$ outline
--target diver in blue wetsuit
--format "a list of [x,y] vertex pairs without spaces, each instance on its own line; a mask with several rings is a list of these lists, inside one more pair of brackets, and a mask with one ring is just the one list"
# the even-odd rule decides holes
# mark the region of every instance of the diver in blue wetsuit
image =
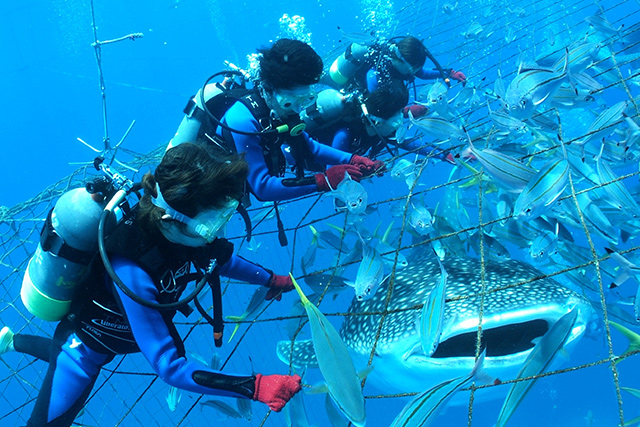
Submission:
[[319,94],[316,103],[302,112],[301,117],[306,124],[309,134],[315,139],[340,150],[374,158],[384,149],[392,150],[397,147],[423,155],[453,162],[451,155],[447,152],[423,143],[418,139],[399,141],[393,137],[410,110],[415,118],[427,113],[427,108],[421,105],[406,106],[409,98],[408,90],[404,84],[398,81],[392,81],[364,96],[352,95],[345,96],[333,89],[327,89]]
[[185,358],[185,349],[172,320],[177,309],[152,309],[153,304],[171,304],[179,300],[189,282],[201,279],[208,265],[207,277],[213,281],[218,275],[269,287],[266,299],[279,299],[281,293],[293,290],[293,284],[288,276],[281,276],[233,254],[233,244],[216,236],[236,209],[248,170],[247,163],[236,157],[222,159],[210,146],[186,143],[168,150],[154,174],[145,174],[142,183],[145,194],[128,215],[104,240],[111,267],[134,298],[114,283],[99,257],[91,265],[89,278],[83,281],[72,300],[70,311],[57,326],[53,339],[16,334],[6,327],[0,331],[0,354],[10,350],[27,353],[50,363],[28,426],[70,426],[83,406],[102,367],[118,354],[141,352],[161,379],[170,385],[197,393],[247,398],[266,403],[273,410],[280,411],[292,396],[300,390],[300,377],[284,375],[251,375],[225,374]]
[[[350,92],[356,90],[364,92],[371,92],[395,79],[406,82],[412,82],[414,78],[425,79],[434,79],[441,78],[449,84],[449,78],[466,84],[466,77],[462,72],[451,69],[442,69],[420,40],[412,36],[408,36],[397,41],[393,39],[385,43],[377,43],[370,46],[359,45],[354,43],[348,46],[345,52],[335,60],[330,69],[328,80],[324,78],[322,82],[339,89],[343,88]],[[432,70],[426,64],[426,60],[428,56],[438,69]]]
[[[326,146],[310,138],[299,118],[300,111],[315,102],[316,94],[313,85],[319,81],[323,68],[322,60],[310,46],[298,40],[280,39],[269,48],[259,49],[258,69],[253,88],[237,96],[219,119],[212,114],[197,121],[198,137],[205,135],[210,141],[229,148],[231,152],[243,153],[249,165],[248,183],[249,191],[262,201],[276,201],[292,199],[318,191],[328,191],[336,188],[347,172],[354,180],[383,171],[384,163]],[[180,134],[187,134],[188,118],[199,116],[196,107],[184,110],[188,115],[170,145],[180,143]],[[225,96],[233,98],[235,92],[231,91]],[[209,105],[211,100],[206,100],[204,105]],[[291,170],[295,171],[295,175],[288,174]],[[308,175],[305,171],[314,172]]]

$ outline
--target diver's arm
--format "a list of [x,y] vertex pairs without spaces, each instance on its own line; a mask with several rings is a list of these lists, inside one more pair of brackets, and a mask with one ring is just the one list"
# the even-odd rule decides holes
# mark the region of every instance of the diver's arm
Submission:
[[268,271],[264,268],[245,259],[239,256],[234,254],[226,263],[220,266],[218,271],[220,275],[237,280],[259,285],[265,285],[269,282],[272,273]]
[[[116,286],[117,291],[136,342],[143,354],[159,377],[170,385],[193,392],[212,395],[252,398],[255,390],[255,377],[251,376],[230,375],[215,371],[197,362],[193,362],[180,355],[171,333],[160,311],[142,306],[131,299]],[[158,302],[158,291],[150,276],[141,268],[131,261],[122,257],[113,256],[112,261],[113,267],[120,278],[138,296],[148,301]]]
[[325,165],[332,166],[330,165],[348,164],[353,154],[321,143],[308,136],[306,133],[302,133],[316,162]]
[[426,69],[426,64],[425,64],[422,69],[418,70],[415,74],[416,77],[423,80],[432,80],[436,79],[441,78],[441,75],[440,71],[427,68]]
[[352,152],[352,139],[350,131],[346,126],[337,130],[334,135],[332,141],[331,146],[336,149],[346,152]]
[[[247,180],[256,198],[262,201],[274,201],[294,199],[317,191],[315,183],[299,186],[286,186],[282,185],[283,178],[270,175],[263,154],[260,137],[256,135],[244,135],[236,133],[232,133],[238,153],[245,153],[245,159],[249,165],[249,174]],[[223,117],[223,122],[231,128],[249,132],[258,132],[260,128],[257,122],[248,109],[243,104],[236,102]]]

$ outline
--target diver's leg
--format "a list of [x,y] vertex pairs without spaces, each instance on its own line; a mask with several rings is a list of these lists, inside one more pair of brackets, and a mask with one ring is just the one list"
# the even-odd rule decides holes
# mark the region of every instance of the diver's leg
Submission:
[[48,362],[50,357],[51,351],[52,339],[33,335],[21,334],[14,334],[9,327],[5,326],[0,331],[0,355],[10,351],[14,351],[31,355],[41,360]]
[[51,347],[50,364],[31,416],[27,426],[47,426],[51,427],[70,426],[85,403],[103,365],[111,360],[113,356],[95,352],[82,343],[75,333],[65,325],[58,325]]
[[18,352],[27,354],[37,358],[46,362],[49,362],[51,354],[51,348],[53,344],[53,339],[34,335],[21,334],[19,333],[14,335],[13,340],[13,349]]

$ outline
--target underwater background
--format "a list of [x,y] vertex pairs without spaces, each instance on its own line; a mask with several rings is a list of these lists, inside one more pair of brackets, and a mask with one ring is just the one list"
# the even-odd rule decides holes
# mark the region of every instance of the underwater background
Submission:
[[[448,2],[455,12],[445,14],[442,1],[270,1],[168,0],[142,1],[26,0],[0,4],[0,73],[2,152],[0,159],[0,232],[2,239],[0,323],[18,331],[50,336],[55,325],[30,316],[18,296],[26,261],[37,245],[39,228],[55,197],[36,198],[46,187],[61,188],[80,177],[64,180],[97,155],[76,138],[103,150],[106,124],[111,147],[117,144],[135,119],[135,123],[116,158],[128,164],[170,141],[183,117],[183,106],[212,73],[223,70],[225,60],[246,68],[248,55],[283,36],[308,40],[325,61],[325,70],[358,32],[387,38],[411,34],[423,40],[443,67],[463,71],[481,98],[491,93],[499,71],[507,83],[514,78],[520,61],[533,61],[546,52],[557,51],[593,32],[585,18],[603,12],[615,28],[630,29],[640,21],[639,1],[548,0]],[[507,424],[517,426],[615,426],[640,416],[640,399],[623,391],[619,401],[611,365],[608,338],[616,355],[623,353],[629,341],[615,330],[607,337],[600,309],[599,315],[572,354],[559,354],[564,367],[587,367],[539,379]],[[265,406],[254,402],[252,420],[230,418],[201,403],[209,399],[186,391],[173,413],[165,401],[170,388],[155,376],[140,354],[116,359],[104,369],[77,424],[90,426],[131,425],[288,425],[284,414],[268,413]],[[287,373],[289,368],[276,357],[276,343],[289,337],[287,316],[298,297],[291,292],[261,313],[262,322],[242,325],[233,340],[215,349],[210,327],[192,318],[175,317],[189,353],[209,362],[215,353],[228,362],[223,371],[238,373]],[[227,232],[241,255],[279,273],[301,276],[301,258],[313,239],[307,223],[317,219],[316,228],[346,224],[344,214],[336,216],[332,198],[316,197],[285,204],[282,214],[290,245],[281,248],[271,217],[253,231],[259,248],[242,241],[243,222],[235,216]],[[592,76],[603,85],[589,108],[559,110],[565,135],[580,136],[603,109],[629,99],[628,116],[637,121],[638,71],[638,46],[625,52],[625,58],[612,73]],[[0,358],[0,425],[25,425],[47,364],[12,352]],[[468,405],[447,407],[433,425],[494,426],[506,391],[496,387],[497,398]],[[365,386],[368,425],[388,426],[408,401],[409,397],[385,397],[386,391]],[[406,202],[407,186],[387,176],[365,181],[371,204],[397,197]],[[225,296],[225,314],[241,315],[254,290],[251,286],[231,283]],[[635,355],[616,365],[616,379],[624,387],[640,389],[640,363]],[[419,179],[428,188],[445,184],[454,166],[431,160]],[[320,306],[338,328],[354,294],[348,289]],[[329,425],[323,395],[304,395],[309,425]],[[102,45],[100,60],[106,95],[106,122],[103,110],[94,42],[93,18],[98,41],[142,33],[144,37]],[[638,200],[638,157],[615,168],[634,197]],[[629,280],[620,290],[619,307],[632,317],[637,281]],[[365,220],[369,230],[390,222],[392,202],[383,204]],[[486,119],[488,112],[484,98],[465,118],[467,125]],[[532,262],[527,250],[503,240],[512,258]],[[424,194],[424,203],[432,209],[445,195],[441,188]],[[332,263],[334,253],[325,249],[314,267],[320,269]],[[468,30],[475,21],[486,27],[484,37],[471,37]],[[605,256],[606,238],[594,238],[598,256]],[[311,385],[321,380],[318,370],[311,370],[303,382]],[[153,162],[141,160],[138,177],[154,168]],[[588,247],[584,235],[572,227],[577,245]],[[634,250],[637,234],[616,248]],[[624,123],[618,124],[620,134],[628,130]],[[638,333],[638,323],[625,325]],[[234,324],[225,327],[229,338]],[[478,197],[477,185],[469,198]],[[469,248],[469,257],[480,256]]]

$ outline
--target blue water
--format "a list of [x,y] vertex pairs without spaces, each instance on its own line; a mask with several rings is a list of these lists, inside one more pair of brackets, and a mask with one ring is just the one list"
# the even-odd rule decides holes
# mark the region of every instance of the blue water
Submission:
[[[112,145],[118,142],[133,120],[137,122],[123,146],[143,154],[168,141],[176,131],[185,103],[211,73],[221,70],[225,59],[245,67],[246,55],[284,35],[279,19],[285,14],[303,16],[314,47],[323,56],[337,46],[342,35],[337,26],[350,33],[364,30],[375,20],[386,36],[413,34],[441,44],[434,52],[443,65],[462,69],[472,81],[496,78],[495,63],[502,63],[503,75],[514,70],[519,51],[514,44],[505,47],[500,34],[492,44],[459,46],[472,17],[488,23],[487,2],[459,1],[458,8],[467,14],[436,34],[428,31],[446,16],[441,13],[442,2],[384,2],[374,19],[367,14],[373,2],[324,0],[294,2],[277,0],[233,2],[193,0],[94,1],[98,40],[112,39],[141,31],[144,38],[102,46],[102,65],[106,88],[108,133]],[[76,138],[101,149],[105,131],[95,54],[90,1],[22,1],[0,4],[0,94],[0,128],[3,132],[0,161],[0,205],[10,207],[29,199],[75,170],[78,162],[91,162],[95,154]],[[616,426],[620,421],[611,371],[607,364],[539,380],[514,415],[509,426]],[[120,425],[175,425],[199,396],[185,392],[175,414],[168,411],[165,399],[169,387],[157,380],[147,392],[150,377],[115,374],[89,404],[82,421],[88,425],[115,425],[131,407],[135,407]],[[232,372],[286,373],[287,367],[275,357],[275,342],[286,338],[285,321],[257,323],[242,340],[225,370]],[[32,384],[47,368],[39,361],[7,382],[17,364],[27,364],[18,354],[3,355],[1,414],[5,415],[36,396]],[[298,261],[311,237],[307,227],[300,230],[294,255],[292,246],[281,248],[273,234],[261,237],[262,245],[257,253],[241,248],[240,254],[283,274],[292,268],[300,274]],[[607,10],[609,21],[630,25],[638,21],[638,2],[595,2],[565,1],[562,5],[575,32],[561,36],[575,40],[586,27],[583,18],[597,12],[597,3]],[[545,15],[558,10],[550,1],[512,3],[535,16],[528,21],[518,22],[518,30],[526,34],[519,46],[529,58],[535,56],[531,46],[546,37],[547,27],[560,26],[556,17],[545,25]],[[579,366],[609,357],[601,326],[595,325],[593,331],[566,360],[565,366]],[[367,400],[368,425],[387,426],[408,400],[397,398]],[[247,425],[246,421],[231,420],[197,404],[181,425]],[[208,326],[197,328],[187,342],[188,350],[209,360],[214,350]],[[473,426],[493,426],[502,403],[499,399],[473,406]],[[372,200],[404,195],[407,189],[387,179],[365,183]],[[618,365],[621,385],[640,389],[640,373],[637,356]],[[310,425],[328,425],[322,396],[305,396]],[[225,314],[240,314],[252,292],[249,287],[226,296]],[[405,33],[395,34],[395,23],[382,15],[408,7],[419,26],[400,26]],[[444,412],[435,425],[467,425],[468,408],[453,407]],[[1,321],[19,330],[29,319],[23,306],[0,312]],[[282,217],[287,227],[294,227],[309,207],[309,200],[288,206]],[[429,186],[444,183],[451,167],[446,164],[430,165],[424,180]],[[119,371],[151,373],[149,366],[141,355],[126,358]],[[576,135],[585,130],[592,118],[567,113],[567,133]],[[296,297],[290,294],[267,310],[266,318],[286,316]],[[33,402],[2,419],[2,425],[24,425]],[[625,420],[640,416],[640,400],[623,393]],[[346,312],[350,297],[346,295],[321,307],[328,312]],[[614,87],[600,98],[609,105],[628,97],[624,92]],[[504,4],[493,13],[500,22],[496,33],[504,34],[503,19],[513,17]],[[41,322],[27,326],[29,332],[51,334],[51,325]],[[314,217],[333,212],[330,199],[322,199]],[[266,411],[264,405],[255,404],[252,425],[259,425]],[[626,348],[626,340],[614,332],[614,350],[617,355]],[[272,413],[265,425],[285,425],[284,415]],[[389,219],[376,213],[369,220],[370,228]],[[233,350],[237,340],[216,351],[226,357]],[[385,391],[366,387],[365,396],[382,395]],[[317,373],[309,373],[308,383],[321,380]],[[190,330],[185,324],[180,330],[184,334]],[[525,259],[524,252],[511,255]],[[343,216],[331,221],[340,225]],[[242,229],[237,221],[231,230]],[[338,327],[339,318],[331,317]],[[120,161],[131,159],[123,154]],[[3,277],[9,272],[2,266]]]

